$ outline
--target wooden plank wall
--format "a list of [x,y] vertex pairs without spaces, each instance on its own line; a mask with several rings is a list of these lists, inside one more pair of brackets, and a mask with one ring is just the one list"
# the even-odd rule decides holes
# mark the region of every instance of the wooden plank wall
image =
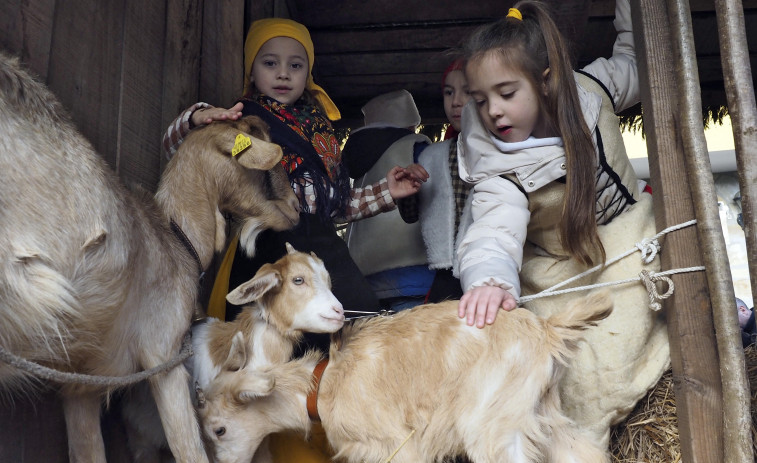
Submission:
[[230,0],[207,2],[200,0],[166,0],[162,2],[147,0],[82,0],[75,2],[48,0],[5,0],[0,6],[0,49],[17,56],[51,88],[71,114],[78,127],[127,185],[139,185],[153,192],[157,185],[162,165],[160,144],[165,128],[187,106],[201,100],[217,105],[231,105],[241,94],[243,74],[242,62],[245,27],[245,2]]
[[[242,51],[245,28],[245,2],[233,0],[206,1],[200,0],[80,0],[73,2],[50,0],[4,0],[0,5],[0,50],[18,57],[50,87],[70,113],[76,125],[126,184],[154,191],[166,161],[161,152],[161,139],[166,127],[187,106],[201,100],[218,105],[230,105],[242,94]],[[35,397],[6,397],[0,406],[0,461],[17,463],[68,462],[65,429],[61,405],[52,392],[43,392]],[[104,414],[103,429],[110,462],[127,462],[132,460],[126,449],[124,432],[115,409]]]

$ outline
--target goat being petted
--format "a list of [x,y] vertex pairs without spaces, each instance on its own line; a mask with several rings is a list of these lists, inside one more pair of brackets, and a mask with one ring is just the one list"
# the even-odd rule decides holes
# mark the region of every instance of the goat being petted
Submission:
[[285,430],[309,433],[313,414],[318,416],[337,460],[352,463],[391,461],[395,463],[435,462],[457,455],[467,455],[474,463],[515,462],[560,462],[607,463],[608,455],[601,445],[583,435],[561,409],[558,382],[583,339],[584,331],[611,315],[612,301],[605,293],[574,300],[562,313],[543,319],[522,308],[501,315],[494,324],[481,329],[468,326],[457,315],[457,300],[416,307],[391,316],[364,320],[343,329],[341,346],[332,345],[327,365],[319,382],[315,370],[322,356],[313,352],[299,359],[262,368],[222,372],[205,393],[204,406],[198,408],[203,430],[218,463],[248,463],[259,443],[269,434]]
[[[287,183],[277,189],[265,186],[276,179],[265,171],[280,169],[278,148],[254,137],[267,137],[265,124],[254,118],[214,125],[199,133],[168,168],[159,188],[158,203],[146,195],[129,193],[109,166],[78,131],[54,95],[20,66],[17,60],[0,54],[0,320],[0,345],[8,352],[65,372],[119,377],[162,365],[178,354],[196,306],[199,273],[210,264],[214,249],[225,240],[225,230],[218,222],[227,211],[245,222],[257,217],[262,225],[287,229],[298,221],[297,201]],[[173,454],[178,462],[207,462],[188,391],[186,369],[178,367],[149,379]],[[63,384],[59,388],[65,415],[71,461],[105,462],[105,452],[100,430],[101,405],[107,392],[105,387]],[[0,387],[32,393],[33,384],[27,374],[0,363]],[[250,148],[233,157],[231,153],[237,134],[250,138]]]

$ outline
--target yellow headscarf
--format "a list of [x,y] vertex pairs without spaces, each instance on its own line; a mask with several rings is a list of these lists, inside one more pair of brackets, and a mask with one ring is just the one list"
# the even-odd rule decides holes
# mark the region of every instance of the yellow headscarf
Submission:
[[333,121],[341,119],[340,112],[323,88],[314,83],[312,75],[312,70],[314,62],[314,46],[308,30],[305,26],[292,20],[280,18],[267,18],[252,22],[247,36],[244,49],[245,59],[244,93],[247,94],[252,64],[261,47],[269,40],[275,37],[289,37],[301,43],[306,51],[309,63],[309,72],[306,87],[314,96],[324,109],[328,118]]

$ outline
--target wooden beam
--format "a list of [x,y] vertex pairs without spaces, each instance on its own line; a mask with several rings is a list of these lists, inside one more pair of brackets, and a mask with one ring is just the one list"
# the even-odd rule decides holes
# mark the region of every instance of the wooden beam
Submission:
[[200,77],[200,99],[215,106],[230,107],[243,93],[243,77],[245,28],[244,3],[234,0],[214,0],[204,2],[202,54]]
[[[203,0],[168,0],[166,4],[166,29],[163,55],[161,120],[160,127],[164,131],[172,121],[187,107],[199,100],[199,77],[202,35],[202,22]],[[161,163],[161,173],[168,160],[161,153],[160,157]]]
[[20,58],[26,66],[45,81],[47,75],[52,36],[52,26],[56,0],[32,0],[28,1],[14,0],[0,1],[0,47]]
[[700,91],[692,26],[691,12],[687,0],[667,0],[674,49],[680,58],[676,68],[680,106],[682,136],[687,176],[690,180],[691,190],[698,224],[697,228],[705,266],[712,307],[722,388],[723,425],[721,433],[723,442],[724,460],[730,463],[748,463],[753,461],[751,442],[751,425],[740,429],[739,423],[751,423],[749,391],[740,332],[734,306],[735,297],[732,276],[728,265],[727,252],[718,210],[715,206],[716,196],[707,147],[703,132]]
[[[722,393],[713,321],[707,281],[703,272],[673,274],[675,289],[673,296],[665,301],[682,456],[682,460],[688,463],[723,463],[722,420]],[[644,119],[650,167],[650,178],[653,191],[656,223],[659,230],[683,223],[695,218],[691,193],[684,159],[679,102],[676,87],[683,84],[675,80],[674,65],[682,58],[676,55],[671,45],[670,21],[665,3],[657,0],[632,0],[632,8]],[[666,235],[661,255],[663,270],[694,267],[704,265],[696,228],[688,227]]]
[[[757,160],[753,154],[757,152],[757,106],[746,34],[745,20],[741,0],[716,0],[717,17],[724,83],[733,129],[745,231],[748,264],[752,294],[757,294],[757,232],[755,228],[755,199],[757,195]],[[726,461],[744,463],[754,460],[752,446],[750,402],[751,396],[748,381],[744,376],[745,364],[742,350],[739,358],[731,345],[730,363],[723,369],[724,391],[724,420]],[[739,373],[743,377],[731,377]]]
[[117,110],[120,106],[120,83],[122,67],[122,48],[125,8],[123,0],[104,2],[97,0],[83,0],[75,2],[56,2],[47,80],[48,85],[71,114],[79,130],[93,145],[96,151],[105,158],[112,168],[118,172],[118,159],[117,141],[119,133]]
[[160,146],[163,132],[165,128],[162,123],[161,102],[164,87],[161,73],[156,68],[155,64],[163,62],[166,21],[166,2],[156,2],[152,0],[129,0],[125,5],[121,54],[120,94],[118,115],[117,164],[120,178],[128,185],[138,185],[148,191],[155,192],[159,181],[161,161]]

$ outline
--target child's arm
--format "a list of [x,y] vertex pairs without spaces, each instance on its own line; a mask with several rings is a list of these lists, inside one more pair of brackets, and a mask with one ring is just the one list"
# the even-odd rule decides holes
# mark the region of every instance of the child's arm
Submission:
[[236,119],[241,118],[242,103],[238,103],[228,109],[214,107],[204,102],[198,102],[183,111],[169,126],[164,135],[162,143],[165,156],[169,159],[173,156],[184,139],[195,127],[209,123],[215,120]]
[[[361,188],[353,188],[351,192],[351,198],[344,217],[336,218],[340,222],[350,222],[374,216],[380,213],[392,210],[396,207],[395,199],[405,198],[414,194],[419,190],[421,184],[428,178],[428,174],[423,175],[420,171],[395,166],[388,172],[387,177],[371,185]],[[425,168],[421,171],[425,174]]]
[[209,106],[198,109],[192,113],[191,120],[194,127],[209,124],[214,121],[225,120],[237,120],[242,116],[243,102],[239,102],[227,109]]
[[426,170],[418,164],[413,164],[405,168],[396,166],[389,171],[386,177],[389,187],[391,196],[395,200],[407,197],[415,194],[419,191],[422,184],[427,181],[429,176]]
[[613,54],[611,58],[599,58],[582,69],[597,78],[606,86],[609,91],[615,106],[615,112],[617,113],[637,103],[640,99],[638,71],[636,62],[631,17],[631,10],[629,0],[616,0],[615,18],[613,23],[617,32],[617,37],[613,47]]
[[470,210],[472,222],[465,232],[457,251],[461,284],[465,292],[459,304],[459,317],[466,318],[467,324],[483,327],[485,323],[493,323],[499,308],[507,310],[513,309],[520,294],[520,284],[518,274],[521,266],[527,228],[530,217],[527,197],[511,182],[503,178],[497,177],[478,183],[471,191],[472,199]]

